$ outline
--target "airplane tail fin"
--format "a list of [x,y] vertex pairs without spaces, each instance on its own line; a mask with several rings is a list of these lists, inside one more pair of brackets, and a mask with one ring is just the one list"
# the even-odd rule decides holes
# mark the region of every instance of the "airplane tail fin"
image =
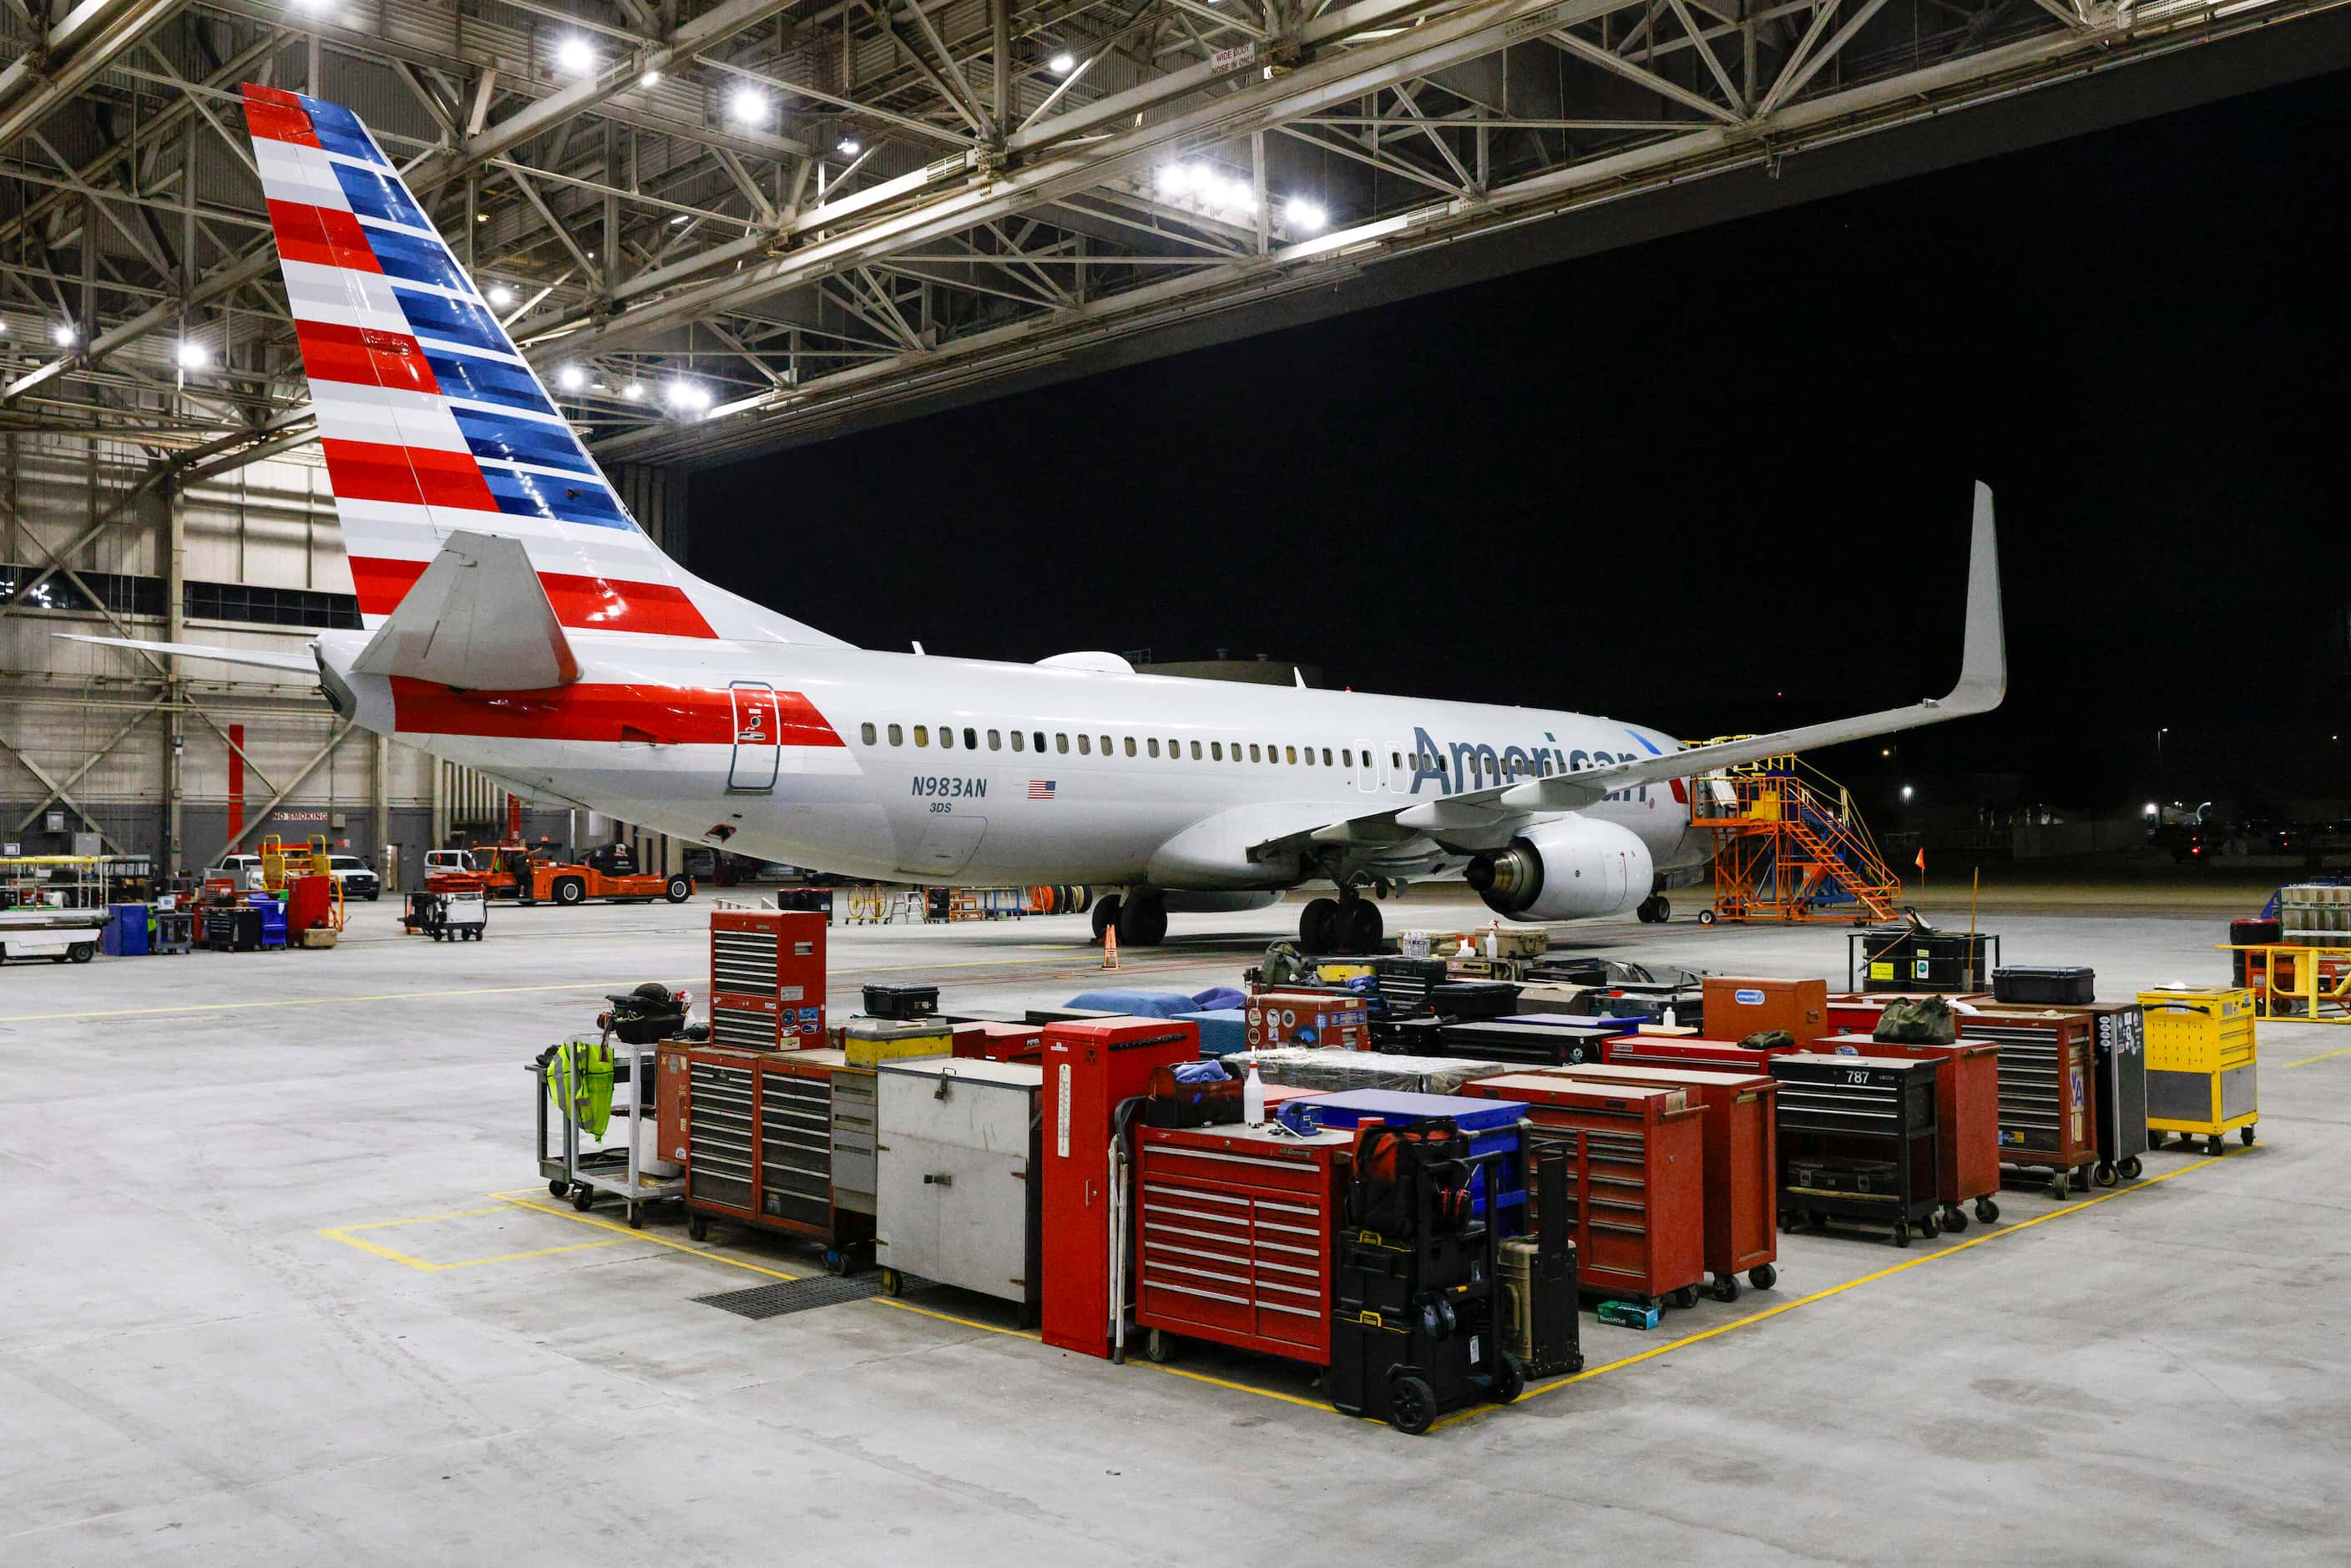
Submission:
[[372,628],[392,613],[455,534],[487,535],[517,540],[562,627],[578,632],[694,639],[731,638],[838,644],[837,640],[704,582],[667,558],[640,528],[367,128],[347,108],[279,89],[245,84],[245,108],[364,622]]

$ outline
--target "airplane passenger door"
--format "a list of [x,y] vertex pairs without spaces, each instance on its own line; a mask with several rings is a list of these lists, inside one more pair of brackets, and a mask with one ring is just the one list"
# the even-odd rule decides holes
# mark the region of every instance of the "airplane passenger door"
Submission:
[[1355,786],[1362,791],[1368,793],[1375,792],[1379,786],[1379,762],[1372,743],[1358,737],[1354,743],[1355,761]]
[[734,737],[727,789],[730,793],[771,793],[778,779],[780,758],[779,713],[774,688],[762,682],[738,681],[731,684]]

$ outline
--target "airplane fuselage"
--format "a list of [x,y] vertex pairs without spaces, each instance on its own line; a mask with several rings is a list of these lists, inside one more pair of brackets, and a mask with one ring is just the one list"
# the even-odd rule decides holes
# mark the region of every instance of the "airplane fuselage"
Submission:
[[[1293,886],[1325,875],[1312,854],[1250,858],[1250,846],[1288,833],[1501,782],[1674,750],[1677,742],[1654,729],[1566,712],[778,643],[698,643],[576,633],[582,679],[542,693],[473,693],[341,674],[361,724],[518,786],[674,835],[749,855],[856,877],[973,883],[1064,882],[1232,891]],[[1583,812],[1633,831],[1662,870],[1701,857],[1682,789],[1660,784],[1622,791]],[[1424,841],[1358,859],[1364,874],[1443,877],[1465,863]],[[326,665],[345,673],[365,636],[331,633],[320,643]]]

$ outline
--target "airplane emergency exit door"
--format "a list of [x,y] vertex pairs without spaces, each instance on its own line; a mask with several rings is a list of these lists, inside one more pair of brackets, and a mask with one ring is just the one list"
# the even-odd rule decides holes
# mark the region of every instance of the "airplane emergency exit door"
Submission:
[[771,793],[779,773],[779,716],[776,692],[764,682],[737,681],[731,684],[734,721],[734,741],[727,788],[730,793]]

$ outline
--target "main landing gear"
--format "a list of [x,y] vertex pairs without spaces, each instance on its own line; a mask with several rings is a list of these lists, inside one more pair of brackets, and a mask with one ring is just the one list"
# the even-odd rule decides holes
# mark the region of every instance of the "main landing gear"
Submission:
[[1301,912],[1300,940],[1301,950],[1311,955],[1369,954],[1377,951],[1384,936],[1384,920],[1378,904],[1350,888],[1336,898],[1322,897],[1311,900]]
[[1639,922],[1646,924],[1659,924],[1670,922],[1671,915],[1670,904],[1663,894],[1652,895],[1636,907],[1635,914]]
[[1163,896],[1154,892],[1144,891],[1123,894],[1108,894],[1097,900],[1092,912],[1092,930],[1097,942],[1114,925],[1121,946],[1146,947],[1159,946],[1167,935],[1168,920]]

